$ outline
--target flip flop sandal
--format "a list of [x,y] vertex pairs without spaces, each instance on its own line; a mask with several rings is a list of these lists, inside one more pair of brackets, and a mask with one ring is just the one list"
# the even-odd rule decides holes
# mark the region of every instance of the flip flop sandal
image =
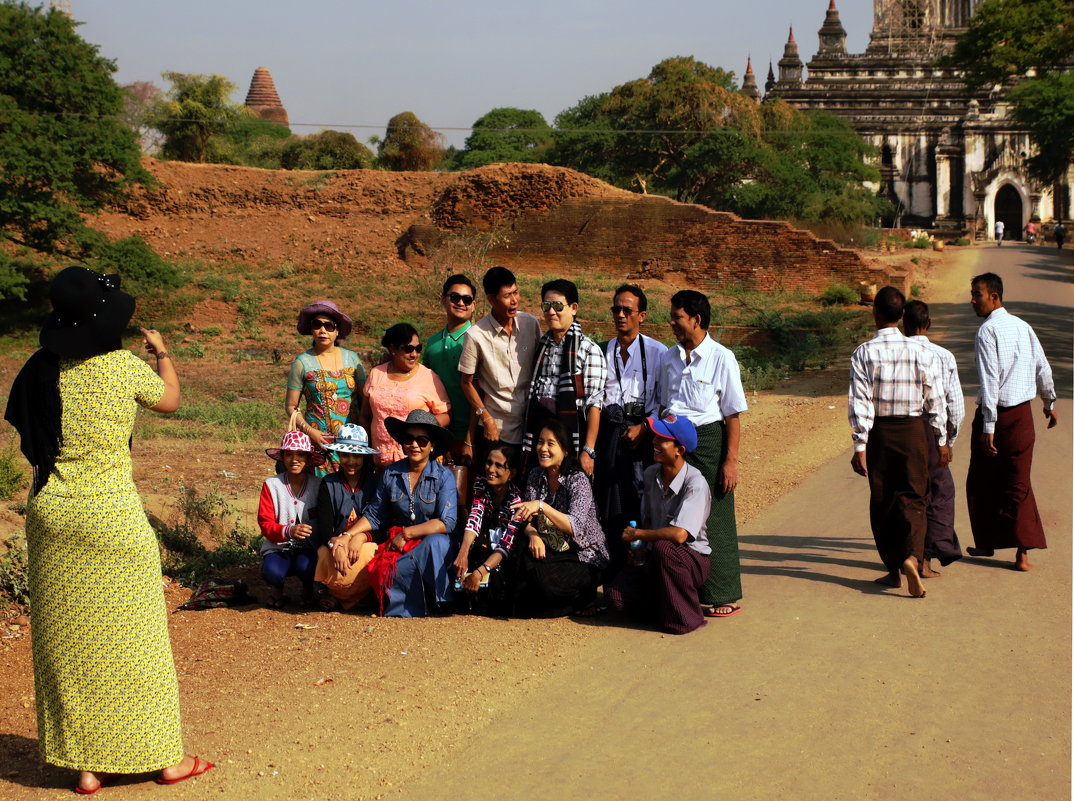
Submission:
[[155,783],[163,785],[169,785],[174,784],[202,775],[214,767],[214,764],[208,761],[201,761],[199,757],[194,756],[194,765],[188,773],[182,776],[171,779],[166,779],[161,776],[156,778]]
[[[742,607],[734,604],[720,604],[716,605],[702,605],[702,612],[705,617],[714,618],[726,618],[734,615],[742,611]],[[732,611],[721,612],[725,609],[728,609]]]

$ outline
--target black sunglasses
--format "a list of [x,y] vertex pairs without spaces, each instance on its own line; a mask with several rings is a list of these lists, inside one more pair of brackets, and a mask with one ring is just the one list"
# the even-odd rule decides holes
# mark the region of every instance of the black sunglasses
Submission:
[[474,301],[474,297],[471,295],[464,295],[454,292],[449,292],[444,296],[453,304],[460,304],[464,306],[470,306]]
[[415,443],[421,448],[425,448],[430,444],[431,440],[428,436],[422,435],[415,435],[408,433],[404,433],[400,439],[401,444],[408,445]]
[[422,345],[420,344],[415,345],[411,344],[402,345],[396,346],[398,350],[402,352],[407,354],[414,353],[421,353],[422,349]]
[[566,305],[564,301],[543,301],[541,305],[543,311],[553,310],[558,313],[563,311]]
[[617,305],[612,305],[610,309],[613,316],[621,313],[628,317],[637,312],[638,310],[623,306]]
[[332,320],[320,320],[316,319],[311,322],[311,330],[323,329],[329,332],[333,332],[338,330],[338,326],[336,322]]

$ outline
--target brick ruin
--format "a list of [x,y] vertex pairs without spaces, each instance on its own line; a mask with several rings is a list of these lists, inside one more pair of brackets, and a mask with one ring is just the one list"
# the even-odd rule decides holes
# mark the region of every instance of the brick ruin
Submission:
[[589,270],[624,274],[633,279],[663,278],[675,273],[704,292],[735,284],[757,291],[800,290],[817,293],[835,282],[856,287],[861,282],[907,284],[902,271],[868,265],[857,253],[782,222],[743,220],[735,215],[664,198],[621,191],[563,168],[522,165],[496,165],[465,173],[443,190],[431,209],[432,224],[414,224],[400,240],[400,255],[411,263],[424,264],[448,232],[466,228],[501,233],[487,257],[519,271],[552,270],[565,263]]
[[283,105],[275,86],[270,72],[265,67],[258,67],[253,75],[244,106],[256,117],[286,126],[289,125],[288,113]]

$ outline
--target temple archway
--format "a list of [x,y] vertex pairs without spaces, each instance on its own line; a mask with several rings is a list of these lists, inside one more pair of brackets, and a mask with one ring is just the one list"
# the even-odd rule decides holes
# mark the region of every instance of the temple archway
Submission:
[[1012,184],[1006,183],[997,191],[994,202],[994,220],[1004,222],[1004,238],[1008,240],[1018,240],[1022,239],[1023,219],[1023,204],[1021,195]]

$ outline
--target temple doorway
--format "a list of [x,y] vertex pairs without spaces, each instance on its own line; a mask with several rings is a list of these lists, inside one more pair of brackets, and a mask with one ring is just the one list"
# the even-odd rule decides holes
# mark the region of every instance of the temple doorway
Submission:
[[1004,222],[1004,240],[1021,240],[1023,225],[1023,209],[1021,196],[1015,187],[1009,183],[1003,185],[996,194],[994,204],[994,220]]

